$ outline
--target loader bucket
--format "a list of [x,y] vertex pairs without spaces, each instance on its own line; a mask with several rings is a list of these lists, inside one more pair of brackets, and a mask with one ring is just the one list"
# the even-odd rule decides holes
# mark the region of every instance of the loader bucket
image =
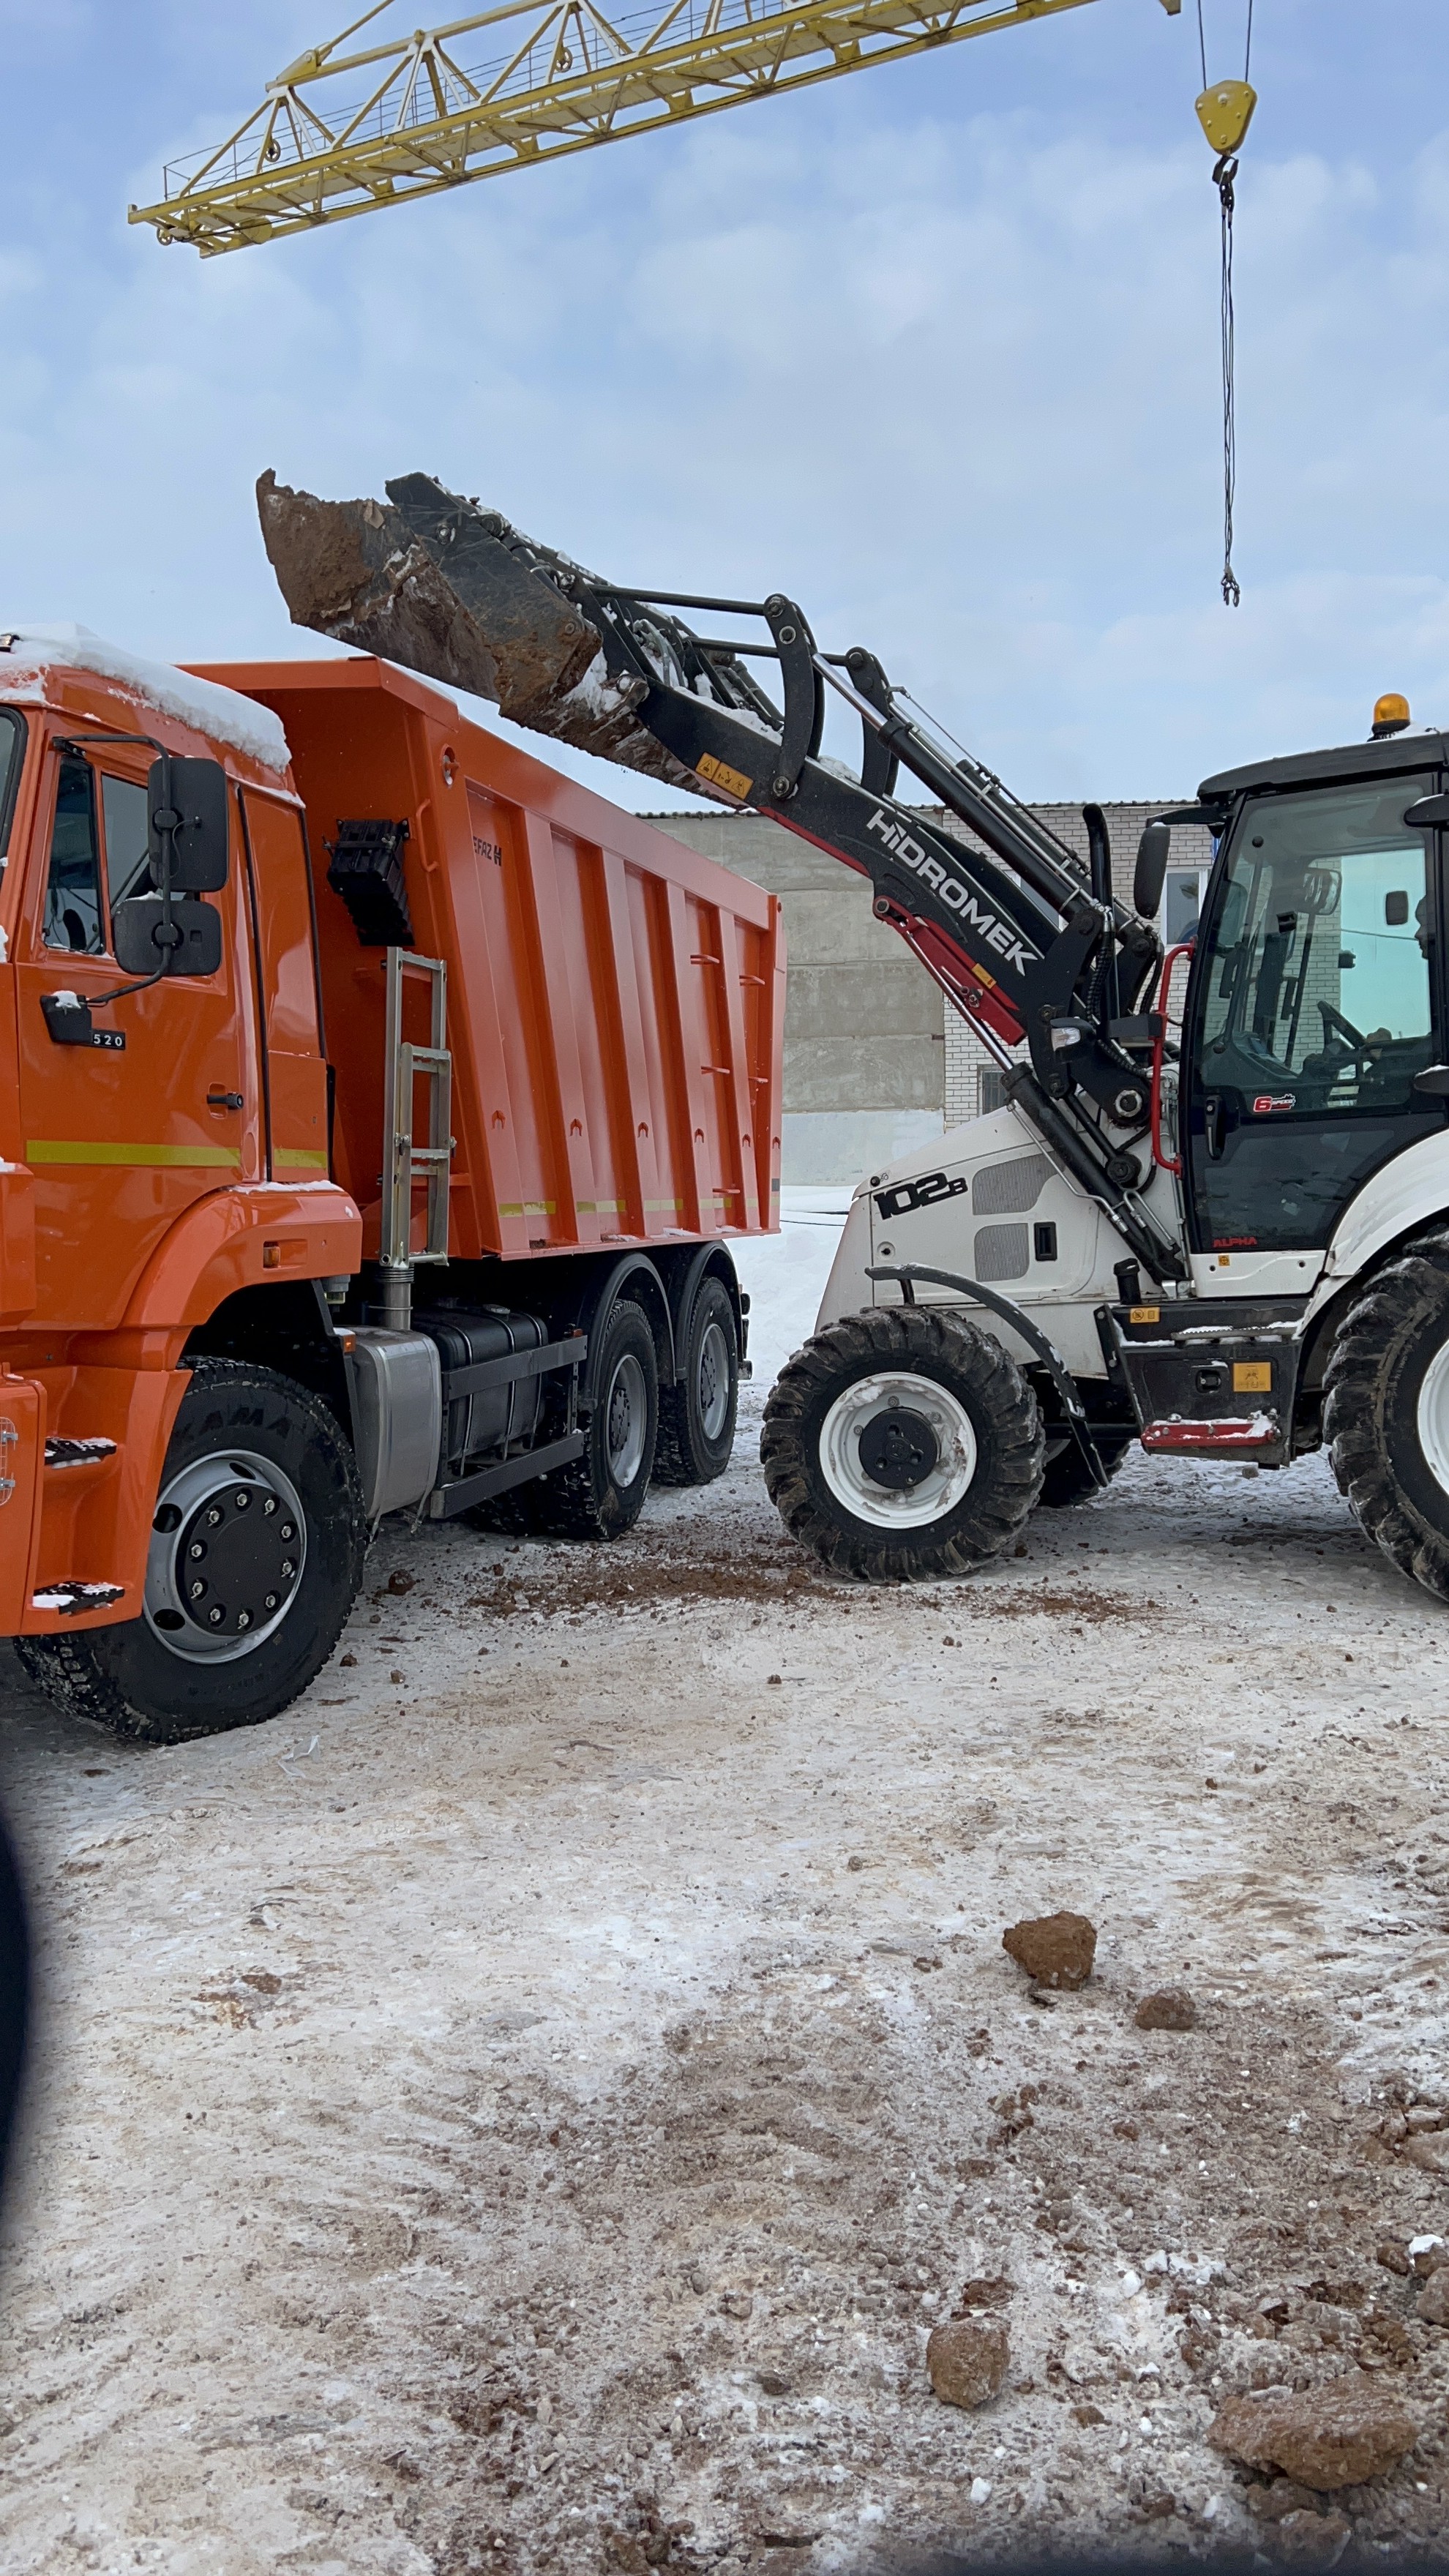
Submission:
[[279,484],[270,469],[258,479],[257,498],[264,542],[293,622],[490,701],[512,722],[697,794],[710,792],[634,719],[629,690],[610,679],[598,629],[552,577],[566,580],[580,568],[523,537],[501,518],[417,473],[387,483],[388,500],[326,501]]

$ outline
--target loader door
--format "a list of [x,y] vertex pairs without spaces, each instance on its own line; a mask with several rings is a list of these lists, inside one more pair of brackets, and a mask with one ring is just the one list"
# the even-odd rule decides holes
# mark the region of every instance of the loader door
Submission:
[[53,798],[41,820],[17,955],[22,1152],[35,1177],[39,1323],[64,1329],[99,1329],[119,1324],[139,1277],[175,1220],[196,1198],[260,1174],[261,1130],[248,1035],[253,1015],[234,861],[229,886],[211,900],[223,914],[223,963],[215,976],[172,978],[93,1011],[100,1046],[56,1044],[42,1009],[42,996],[68,990],[91,1000],[127,982],[109,946],[112,907],[149,884],[144,751],[131,766],[120,751],[96,762],[76,752],[53,758]]
[[1433,772],[1245,799],[1208,892],[1189,1002],[1186,1159],[1190,1240],[1195,1252],[1322,1249],[1355,1191],[1388,1159],[1445,1124],[1445,1105],[1414,1091],[1414,1076],[1445,1056],[1441,899],[1434,835],[1404,828],[1404,809],[1437,787]]

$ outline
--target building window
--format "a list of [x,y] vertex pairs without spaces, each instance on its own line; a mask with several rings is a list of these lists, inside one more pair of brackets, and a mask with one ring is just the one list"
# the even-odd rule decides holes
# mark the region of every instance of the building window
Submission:
[[1166,946],[1175,946],[1195,938],[1197,932],[1202,880],[1201,871],[1174,871],[1168,873],[1164,886],[1163,927]]
[[1005,1104],[1002,1069],[994,1065],[981,1066],[978,1071],[978,1093],[977,1114],[984,1116],[1001,1109]]

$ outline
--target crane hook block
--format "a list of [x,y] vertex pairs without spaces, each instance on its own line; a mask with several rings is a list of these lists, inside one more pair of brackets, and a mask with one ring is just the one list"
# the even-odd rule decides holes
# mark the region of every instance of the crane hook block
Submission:
[[1257,94],[1247,81],[1224,80],[1206,89],[1195,101],[1196,112],[1210,146],[1217,155],[1236,153],[1245,139],[1257,102]]

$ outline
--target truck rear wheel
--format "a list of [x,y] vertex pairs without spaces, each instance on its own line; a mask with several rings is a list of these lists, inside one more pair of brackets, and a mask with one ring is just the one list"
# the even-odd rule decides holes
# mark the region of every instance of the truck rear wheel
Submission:
[[994,1339],[966,1319],[905,1305],[846,1317],[815,1336],[784,1368],[767,1402],[761,1448],[767,1488],[788,1529],[834,1570],[881,1581],[965,1573],[1003,1551],[1026,1522],[1042,1491],[1044,1442],[1035,1396],[1014,1362]]
[[658,1439],[654,1474],[656,1481],[679,1485],[701,1485],[720,1477],[729,1465],[735,1438],[739,1379],[739,1339],[734,1307],[721,1279],[709,1275],[701,1284],[686,1321],[681,1379],[675,1387],[661,1389]]
[[153,1743],[174,1743],[267,1720],[281,1712],[307,1688],[336,1645],[362,1579],[366,1532],[361,1489],[349,1443],[321,1399],[289,1380],[252,1365],[204,1358],[195,1364],[168,1449],[152,1529],[142,1616],[116,1626],[73,1635],[17,1640],[22,1663],[56,1701],[118,1734]]
[[1361,1526],[1398,1569],[1440,1597],[1449,1599],[1449,1234],[1438,1232],[1421,1238],[1368,1282],[1339,1325],[1325,1375],[1324,1435],[1335,1477]]
[[649,1324],[637,1304],[621,1298],[610,1311],[599,1335],[594,1399],[583,1456],[527,1487],[533,1525],[540,1534],[585,1539],[616,1538],[638,1520],[650,1484],[658,1429],[659,1395],[656,1351]]

